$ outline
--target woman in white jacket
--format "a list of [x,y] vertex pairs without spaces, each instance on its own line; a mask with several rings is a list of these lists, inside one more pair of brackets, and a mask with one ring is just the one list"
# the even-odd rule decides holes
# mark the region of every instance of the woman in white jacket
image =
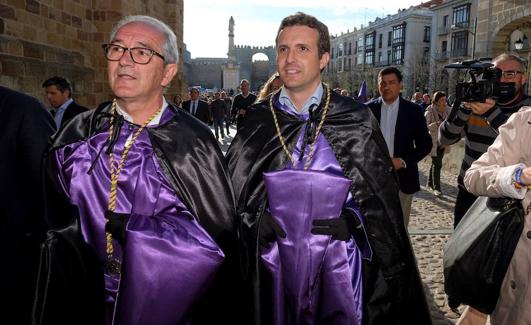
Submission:
[[[526,211],[524,228],[502,284],[500,295],[495,309],[489,318],[492,325],[511,324],[531,324],[531,220],[530,211],[531,193],[527,190],[531,183],[531,107],[524,107],[517,113],[513,114],[505,124],[499,128],[499,135],[495,141],[479,159],[475,161],[465,175],[464,183],[468,191],[478,196],[499,197],[507,197],[523,199],[522,204]],[[458,324],[485,324],[487,317],[469,307]]]

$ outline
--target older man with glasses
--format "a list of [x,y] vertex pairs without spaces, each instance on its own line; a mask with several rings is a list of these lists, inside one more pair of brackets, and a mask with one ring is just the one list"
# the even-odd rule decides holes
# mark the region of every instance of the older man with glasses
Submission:
[[229,306],[234,301],[228,293],[237,293],[234,280],[237,276],[234,265],[236,234],[234,198],[223,156],[211,132],[203,123],[168,103],[163,96],[163,89],[170,84],[178,69],[177,38],[169,27],[157,19],[146,16],[129,16],[117,23],[112,32],[109,44],[102,45],[108,64],[108,80],[116,99],[78,117],[56,136],[48,159],[49,197],[48,221],[52,230],[44,243],[34,316],[36,323],[73,324],[168,324],[234,322]]
[[483,103],[478,102],[472,103],[462,103],[457,112],[453,112],[441,125],[439,131],[439,142],[443,145],[450,145],[455,143],[465,136],[465,154],[458,179],[458,192],[455,204],[454,215],[454,228],[457,225],[477,197],[466,190],[463,184],[463,178],[470,165],[481,156],[494,141],[498,134],[497,128],[505,123],[509,117],[523,106],[531,106],[531,98],[524,93],[525,85],[527,81],[526,68],[526,62],[516,55],[504,53],[495,58],[492,62],[494,66],[502,71],[500,82],[510,82],[515,84],[515,92],[508,96],[495,99],[488,99]]

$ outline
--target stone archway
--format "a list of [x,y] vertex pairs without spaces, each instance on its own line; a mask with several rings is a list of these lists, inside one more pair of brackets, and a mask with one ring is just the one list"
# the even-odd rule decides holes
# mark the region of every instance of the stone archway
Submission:
[[[491,36],[492,41],[489,52],[495,56],[507,51],[511,51],[512,49],[510,45],[510,37],[514,30],[520,29],[524,32],[527,31],[531,31],[531,6],[526,7],[514,12],[513,16],[506,16],[494,30]],[[529,32],[527,36],[531,36]]]
[[[259,46],[244,46],[236,45],[234,48],[234,54],[236,61],[240,66],[239,74],[241,79],[248,79],[251,84],[251,89],[256,90],[267,78],[263,80],[262,74],[266,74],[268,77],[276,71],[276,48],[272,46],[263,47]],[[257,65],[253,63],[253,57],[257,54],[262,54],[267,57],[267,61],[257,61]],[[255,70],[255,74],[253,77],[253,72]],[[260,71],[258,75],[256,73]]]
[[[531,5],[527,5],[500,16],[503,18],[499,20],[499,25],[493,31],[491,38],[492,39],[490,52],[493,58],[500,54],[506,52],[512,52],[517,54],[527,60],[527,70],[526,72],[529,81],[531,79],[531,67],[530,63],[531,59],[531,49],[529,45],[531,34]],[[517,31],[519,35],[525,35],[525,47],[521,50],[516,50],[514,44],[515,40],[510,37]],[[527,94],[531,89],[530,82],[528,81],[527,84]]]
[[267,81],[272,73],[270,73],[270,68],[271,64],[270,64],[268,56],[261,52],[259,52],[252,56],[252,65],[251,74],[252,90],[259,90],[263,84]]

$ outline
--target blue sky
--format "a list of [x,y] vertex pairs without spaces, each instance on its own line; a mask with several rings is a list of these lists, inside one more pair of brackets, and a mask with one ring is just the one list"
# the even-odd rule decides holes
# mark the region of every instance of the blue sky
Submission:
[[334,0],[196,0],[185,0],[184,5],[184,41],[193,58],[200,57],[225,57],[228,49],[228,21],[232,15],[235,20],[235,45],[265,46],[274,44],[274,40],[279,23],[285,16],[300,11],[313,15],[326,24],[332,34],[338,34],[354,28],[380,17],[395,13],[400,9],[419,4],[420,0],[381,0],[373,1]]

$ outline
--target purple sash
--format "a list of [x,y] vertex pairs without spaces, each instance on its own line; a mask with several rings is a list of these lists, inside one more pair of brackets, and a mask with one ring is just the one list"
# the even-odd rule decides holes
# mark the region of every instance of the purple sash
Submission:
[[272,279],[273,305],[273,323],[278,325],[285,324],[361,324],[362,297],[361,292],[361,256],[353,240],[347,242],[332,240],[330,236],[311,235],[312,220],[337,218],[340,214],[347,196],[351,181],[343,177],[320,171],[310,170],[309,171],[287,169],[263,174],[268,195],[270,213],[287,234],[285,239],[280,238],[268,249],[263,249],[261,255],[264,266],[270,272]]
[[127,238],[124,253],[122,275],[114,319],[114,324],[183,324],[189,322],[189,313],[193,304],[201,297],[223,260],[224,254],[197,223],[195,219],[157,220],[151,217],[132,215],[127,227]]

